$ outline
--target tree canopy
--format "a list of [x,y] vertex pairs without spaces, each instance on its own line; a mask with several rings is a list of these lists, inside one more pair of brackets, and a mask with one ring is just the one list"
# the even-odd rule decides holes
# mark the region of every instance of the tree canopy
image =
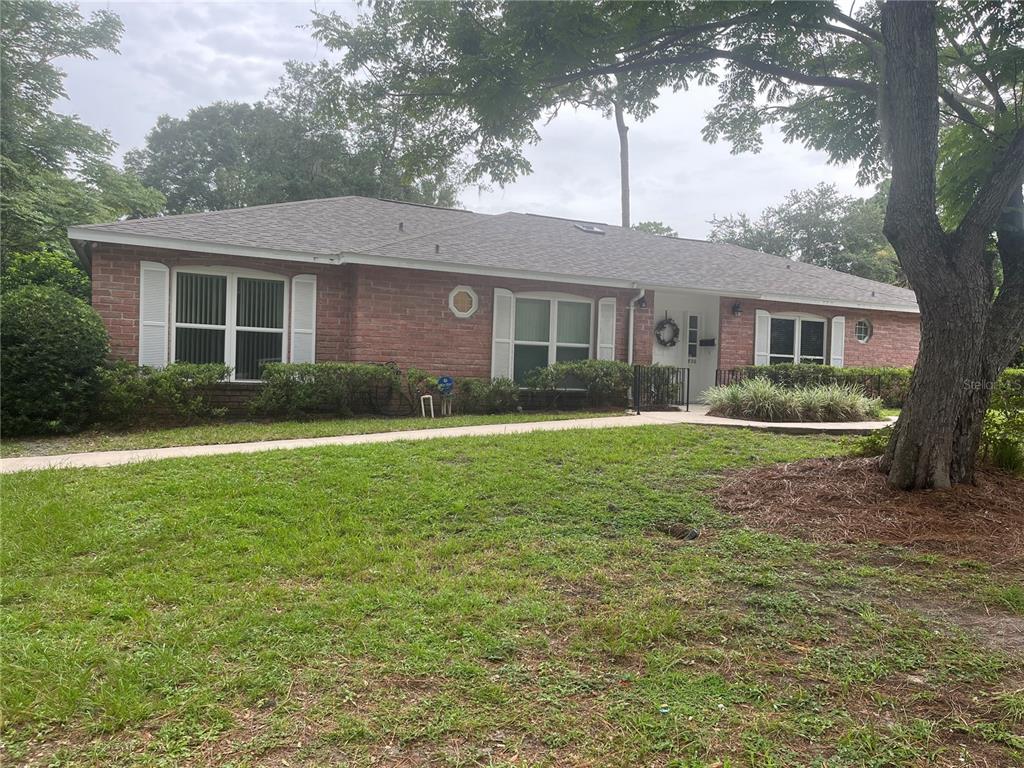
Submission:
[[708,239],[717,242],[725,242],[875,280],[900,285],[905,283],[896,255],[883,233],[886,198],[886,186],[870,198],[864,199],[839,194],[835,186],[822,183],[812,188],[801,191],[792,190],[780,205],[768,207],[754,220],[744,213],[713,218]]
[[123,27],[117,15],[102,9],[84,20],[76,5],[13,0],[0,3],[0,167],[0,257],[16,252],[31,252],[42,243],[68,252],[66,229],[71,224],[110,220],[129,215],[147,215],[159,211],[164,201],[157,191],[145,188],[134,176],[119,170],[108,160],[115,146],[109,136],[82,123],[75,117],[54,112],[54,101],[65,96],[64,73],[54,62],[62,57],[94,58],[96,51],[115,51]]
[[145,147],[126,154],[126,164],[145,182],[166,194],[168,212],[174,214],[354,194],[446,205],[454,204],[457,191],[465,182],[465,168],[461,159],[436,140],[439,131],[368,93],[369,85],[357,82],[329,62],[309,63],[287,62],[285,75],[264,101],[255,103],[220,102],[190,110],[183,119],[162,115],[147,136]]

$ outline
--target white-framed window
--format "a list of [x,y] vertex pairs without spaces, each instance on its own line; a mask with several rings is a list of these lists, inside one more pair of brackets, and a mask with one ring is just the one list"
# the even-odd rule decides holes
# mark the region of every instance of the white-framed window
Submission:
[[512,378],[518,383],[523,383],[532,371],[555,363],[591,358],[593,314],[593,300],[566,295],[548,294],[518,294],[514,296]]
[[873,333],[873,328],[871,322],[866,319],[860,319],[855,324],[855,336],[858,341],[865,344],[871,337]]
[[697,363],[699,347],[699,332],[700,320],[698,315],[692,314],[687,314],[687,352],[688,364],[692,365]]
[[779,315],[772,314],[770,318],[769,353],[768,364],[789,363],[825,364],[826,320],[814,317]]
[[253,270],[211,267],[181,267],[171,270],[171,312],[172,316],[171,359],[175,362],[204,363],[224,363],[232,368],[232,381],[260,380],[265,364],[286,361],[286,321],[289,316],[289,278]]
[[449,293],[449,309],[457,318],[469,318],[477,311],[479,304],[478,294],[470,286],[462,285],[458,285]]

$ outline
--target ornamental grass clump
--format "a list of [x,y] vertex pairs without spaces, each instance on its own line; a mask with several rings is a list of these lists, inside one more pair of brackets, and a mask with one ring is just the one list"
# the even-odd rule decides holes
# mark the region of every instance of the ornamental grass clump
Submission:
[[860,421],[879,417],[882,403],[879,399],[868,398],[857,387],[836,383],[788,388],[764,378],[751,378],[735,384],[709,389],[705,396],[710,407],[709,414],[722,417],[774,422],[795,421],[825,422]]

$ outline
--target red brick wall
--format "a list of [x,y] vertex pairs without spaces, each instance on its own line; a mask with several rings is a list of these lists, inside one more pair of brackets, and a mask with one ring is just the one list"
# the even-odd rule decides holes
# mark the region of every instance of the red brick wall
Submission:
[[[719,366],[723,370],[754,363],[755,310],[760,309],[773,313],[800,312],[822,317],[829,321],[835,316],[842,315],[846,317],[844,366],[913,366],[916,362],[920,332],[918,314],[841,308],[722,297],[720,301]],[[873,327],[873,336],[865,343],[858,342],[854,333],[855,323],[861,319],[868,319]],[[742,314],[738,317],[733,316],[732,307],[737,301],[741,304]],[[830,346],[830,339],[826,345],[826,357]],[[827,332],[831,333],[830,321]]]
[[[361,265],[320,265],[97,243],[92,254],[93,304],[106,324],[111,340],[111,357],[135,362],[138,358],[139,260],[157,261],[170,267],[196,264],[245,267],[289,277],[298,274],[317,274],[316,360],[320,361],[395,362],[404,369],[413,366],[458,377],[490,377],[493,289],[499,287],[514,291],[548,291],[573,294],[595,299],[612,296],[617,299],[616,356],[623,361],[627,359],[628,303],[636,291],[628,290]],[[635,361],[645,363],[651,362],[653,293],[648,292],[646,308],[636,310]],[[448,308],[448,295],[455,285],[470,285],[477,293],[480,305],[472,318],[456,318]]]
[[[353,305],[350,345],[351,360],[359,362],[396,362],[401,368],[416,367],[457,377],[490,377],[493,290],[501,287],[513,291],[546,291],[572,294],[596,300],[605,297],[616,297],[616,357],[624,362],[627,357],[628,303],[636,291],[559,283],[361,265],[353,265]],[[469,318],[459,318],[450,312],[448,304],[449,292],[457,285],[468,285],[478,294],[478,310]],[[653,300],[649,299],[647,309],[637,309],[638,361],[650,362],[650,322]]]

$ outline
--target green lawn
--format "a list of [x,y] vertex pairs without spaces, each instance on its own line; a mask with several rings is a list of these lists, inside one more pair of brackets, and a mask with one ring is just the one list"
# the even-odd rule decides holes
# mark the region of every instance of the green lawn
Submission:
[[250,421],[203,424],[193,426],[117,432],[94,430],[66,436],[4,440],[0,445],[0,452],[5,457],[154,448],[190,445],[217,444],[296,438],[308,438],[448,427],[623,415],[624,411],[576,412],[539,412],[486,415],[462,415],[433,419],[416,417],[396,418],[373,417],[294,421]]
[[[724,469],[838,453],[845,445],[834,439],[679,426],[552,433],[318,449],[155,462],[102,470],[59,470],[3,476],[3,761],[44,765],[655,766],[764,766],[1019,765],[1024,758],[1024,659],[938,612],[955,609],[1018,622],[1024,603],[994,596],[1022,595],[1021,573],[863,543],[823,547],[752,531],[714,511],[705,492]],[[677,520],[701,527],[701,538],[684,543],[657,531],[657,523]]]

